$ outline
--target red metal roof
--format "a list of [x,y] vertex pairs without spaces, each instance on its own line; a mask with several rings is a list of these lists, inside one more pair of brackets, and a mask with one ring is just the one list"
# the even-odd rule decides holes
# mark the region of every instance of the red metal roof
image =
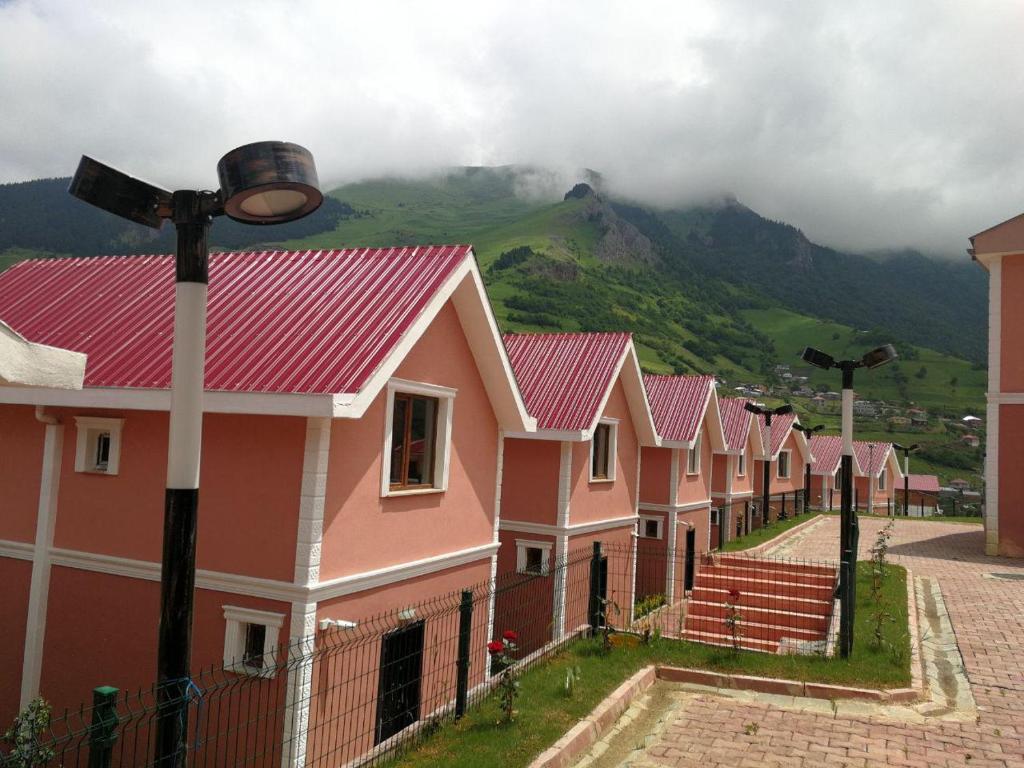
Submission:
[[[781,449],[783,444],[789,435],[796,417],[796,413],[789,413],[780,415],[773,416],[771,433],[772,443],[770,452],[770,456],[774,457],[777,452]],[[766,435],[767,429],[765,417],[760,414],[757,418],[763,441]]]
[[726,451],[741,451],[745,449],[750,429],[751,414],[744,407],[747,400],[742,398],[719,398],[719,406],[723,427]]
[[[205,388],[214,391],[328,394],[357,393],[394,348],[444,282],[472,252],[468,245],[287,252],[216,253],[211,255]],[[174,289],[174,258],[170,256],[125,256],[24,261],[0,274],[0,316],[30,341],[87,353],[86,387],[168,388],[170,384]]]
[[663,440],[673,441],[692,442],[696,437],[710,397],[714,378],[706,375],[694,376],[676,376],[645,374],[643,379],[656,428],[659,435]]
[[810,441],[810,449],[814,459],[812,463],[812,474],[834,475],[839,468],[842,455],[842,438],[838,436],[832,436],[814,435]]
[[854,441],[854,449],[858,463],[866,476],[875,476],[879,474],[892,448],[892,444],[887,442]]
[[627,333],[543,333],[539,334],[507,334],[503,337],[509,358],[529,414],[536,418],[538,430],[576,431],[589,430],[599,415],[598,411],[616,376],[631,336]]
[[940,490],[940,485],[938,477],[934,475],[908,474],[909,484],[909,490],[937,494]]

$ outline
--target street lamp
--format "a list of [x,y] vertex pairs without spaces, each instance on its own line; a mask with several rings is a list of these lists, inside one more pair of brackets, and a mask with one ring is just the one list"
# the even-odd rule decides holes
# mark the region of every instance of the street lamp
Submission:
[[919,448],[919,444],[913,444],[909,446],[904,446],[897,443],[893,443],[893,447],[897,450],[903,452],[904,456],[904,464],[903,468],[904,476],[904,516],[909,516],[909,454]]
[[857,516],[853,506],[853,373],[858,368],[875,369],[898,357],[895,348],[887,344],[870,351],[857,360],[836,361],[832,356],[811,347],[805,348],[801,356],[804,361],[824,370],[839,368],[842,373],[842,428],[840,580],[841,619],[840,628],[840,652],[842,657],[847,658],[852,650],[854,621],[856,561],[859,538]]
[[223,214],[248,224],[273,224],[298,219],[316,210],[323,201],[312,156],[305,148],[285,142],[262,142],[242,146],[226,154],[217,164],[220,191],[179,190],[171,192],[141,181],[84,155],[68,190],[73,196],[123,218],[157,229],[168,219],[176,226],[175,301],[169,434],[161,578],[161,605],[158,638],[158,712],[154,762],[160,766],[184,766],[191,644],[205,356],[208,277],[208,231],[214,217]]
[[[807,512],[810,508],[811,462],[808,461],[805,468],[804,497],[804,511]],[[809,443],[814,434],[823,429],[825,425],[821,424],[811,427],[804,426],[798,423],[794,423],[793,427],[804,434]]]
[[770,469],[772,450],[771,425],[773,416],[793,413],[793,408],[791,404],[785,404],[773,409],[760,406],[746,400],[744,407],[746,411],[765,417],[767,440],[767,450],[763,473],[762,516],[763,524],[767,525],[769,521],[768,509],[770,493]]

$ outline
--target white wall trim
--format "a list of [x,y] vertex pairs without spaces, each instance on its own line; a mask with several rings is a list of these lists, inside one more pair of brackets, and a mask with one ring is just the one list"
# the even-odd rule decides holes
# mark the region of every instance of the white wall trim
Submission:
[[[675,556],[677,547],[678,525],[677,511],[678,503],[678,492],[680,469],[680,464],[682,460],[682,449],[675,448],[671,450],[669,478],[670,483],[669,502],[662,511],[666,514],[668,525],[666,548],[667,561],[665,594],[668,604],[672,605],[674,601],[675,567]],[[657,511],[650,509],[651,505],[640,504],[638,510]]]
[[[1008,397],[1001,392],[1002,268],[1002,255],[993,255],[988,259],[989,279],[988,351],[989,370],[988,375],[988,397],[986,420],[985,490],[986,496],[985,511],[985,552],[989,555],[997,555],[999,550],[999,423],[1001,402],[1012,402],[1013,394]],[[1021,400],[1024,404],[1024,393],[1015,393]]]
[[29,561],[33,561],[35,548],[33,544],[29,543],[10,540],[0,540],[0,557],[4,557]]
[[[566,568],[564,563],[568,548],[568,535],[555,533],[555,555],[557,564],[553,586],[554,614],[553,618],[554,636],[556,640],[563,638],[565,629],[566,586]],[[570,524],[572,484],[572,462],[573,442],[563,440],[560,444],[560,457],[556,517],[558,528],[563,530],[568,528]]]
[[588,430],[538,430],[535,432],[511,431],[506,431],[506,437],[518,439],[526,439],[552,441],[587,442],[591,436]]
[[628,526],[635,526],[637,519],[637,514],[622,517],[564,526],[519,521],[501,520],[501,530],[506,531],[543,535],[556,536],[560,535],[573,536]]
[[[498,555],[498,550],[500,546],[499,535],[501,496],[503,479],[504,451],[504,431],[499,429],[498,436],[496,470],[494,519],[493,523],[492,542],[495,549],[491,557],[491,562],[489,579],[490,589],[490,596],[488,604],[487,642],[493,638],[495,615],[495,591],[497,575]],[[491,665],[491,657],[488,653],[486,665],[486,674],[489,680]]]
[[306,765],[306,755],[312,686],[313,653],[315,646],[317,603],[292,602],[289,629],[289,658],[285,708],[283,743],[288,747],[282,750],[282,768],[301,768]]
[[988,404],[1009,405],[1019,405],[1024,404],[1024,392],[990,392],[986,395]]
[[640,503],[639,508],[641,510],[653,511],[666,513],[671,512],[685,512],[709,508],[712,504],[711,498],[703,500],[682,504],[668,505],[645,503]]
[[299,502],[294,583],[302,587],[311,587],[316,585],[319,579],[328,468],[330,455],[331,419],[322,417],[309,417],[307,421],[300,495]]
[[45,429],[40,481],[40,489],[37,508],[35,544],[32,548],[32,563],[26,620],[25,640],[23,647],[20,705],[23,709],[39,694],[48,606],[48,597],[51,573],[51,552],[57,515],[64,431],[63,424],[46,424]]

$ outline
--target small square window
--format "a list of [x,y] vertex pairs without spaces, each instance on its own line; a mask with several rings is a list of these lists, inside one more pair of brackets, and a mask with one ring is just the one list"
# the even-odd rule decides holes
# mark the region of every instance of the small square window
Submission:
[[641,517],[639,523],[639,534],[641,538],[654,539],[662,539],[662,519],[659,517]]
[[75,472],[118,475],[123,419],[88,417],[75,417],[77,433]]
[[526,561],[525,572],[533,574],[538,574],[542,573],[543,569],[544,554],[542,549],[535,547],[526,547]]
[[540,575],[548,575],[550,554],[552,544],[548,542],[516,540],[517,556],[517,572],[521,574]]
[[239,674],[264,677],[273,677],[277,670],[276,655],[279,632],[283,625],[284,615],[280,614],[231,606],[223,606],[225,622],[224,669]]

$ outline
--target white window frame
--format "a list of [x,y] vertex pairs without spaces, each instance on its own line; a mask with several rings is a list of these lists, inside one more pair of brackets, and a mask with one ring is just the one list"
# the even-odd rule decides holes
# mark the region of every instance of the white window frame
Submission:
[[887,472],[883,470],[878,477],[878,491],[886,491],[886,478]]
[[[661,516],[649,515],[640,515],[638,529],[639,538],[655,540],[661,540],[664,536],[664,520]],[[657,531],[655,536],[646,536],[645,530],[647,521],[653,521],[657,523]]]
[[[780,450],[776,463],[776,475],[777,479],[789,479],[792,474],[792,450]],[[786,457],[786,474],[782,474],[782,458],[784,454]]]
[[[285,619],[284,614],[275,613],[227,605],[222,605],[225,622],[224,658],[224,669],[237,674],[257,677],[273,678],[277,668],[275,657],[278,646],[278,638]],[[263,665],[261,669],[255,669],[244,664],[243,659],[245,651],[246,629],[248,625],[262,625],[265,629],[263,656]]]
[[721,511],[719,507],[710,507],[709,526],[714,525],[719,525],[721,517]]
[[[381,479],[380,496],[385,497],[440,493],[447,491],[449,476],[454,402],[457,390],[452,388],[419,382],[414,382],[395,378],[388,381],[385,403],[385,416],[383,450],[381,458]],[[390,482],[390,469],[395,393],[432,397],[438,400],[434,454],[433,487],[392,490]]]
[[[121,449],[121,437],[124,419],[116,418],[75,416],[76,434],[75,472],[111,475],[118,475]],[[110,439],[107,463],[105,467],[98,466],[96,452],[98,437],[104,433],[109,433]]]
[[737,477],[746,477],[746,456],[745,452],[738,453],[737,472]]
[[619,423],[618,419],[605,417],[598,420],[598,425],[603,424],[609,426],[608,465],[608,477],[595,477],[593,473],[595,441],[592,435],[590,442],[590,446],[588,467],[589,483],[607,483],[614,482],[616,478],[617,452],[617,434]]
[[693,447],[687,450],[687,458],[686,475],[697,475],[700,473],[701,461],[702,435],[702,430],[699,430],[694,441]]
[[527,549],[541,549],[541,570],[540,575],[548,575],[550,571],[550,559],[553,542],[521,539],[516,539],[516,573],[523,574],[537,575],[527,571]]

